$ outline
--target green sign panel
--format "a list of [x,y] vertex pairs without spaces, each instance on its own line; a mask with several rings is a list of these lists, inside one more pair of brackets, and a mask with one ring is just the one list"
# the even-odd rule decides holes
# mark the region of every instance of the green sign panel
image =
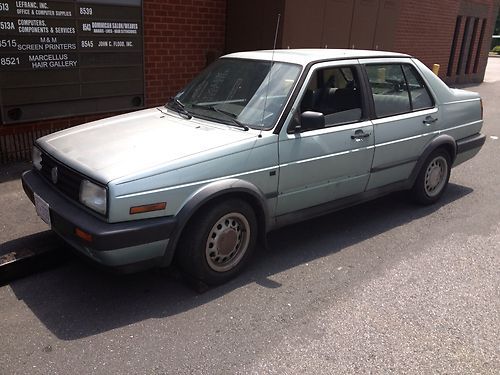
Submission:
[[118,0],[14,1],[0,0],[0,101],[1,123],[6,124],[86,114],[135,109],[143,106],[144,98],[142,0]]

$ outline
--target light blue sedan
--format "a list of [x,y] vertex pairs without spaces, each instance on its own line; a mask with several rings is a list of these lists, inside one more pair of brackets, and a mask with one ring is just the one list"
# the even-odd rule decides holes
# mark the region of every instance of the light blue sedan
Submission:
[[451,168],[473,157],[484,144],[485,138],[480,132],[483,121],[481,97],[475,93],[449,88],[422,63],[408,55],[378,51],[308,49],[246,52],[224,56],[205,70],[165,105],[89,123],[37,139],[33,153],[33,169],[23,175],[23,185],[37,212],[55,232],[81,253],[101,264],[130,271],[146,267],[166,267],[175,259],[185,272],[208,284],[219,284],[235,276],[245,266],[259,239],[277,227],[318,216],[399,190],[409,190],[418,202],[431,205],[442,196],[448,183]]

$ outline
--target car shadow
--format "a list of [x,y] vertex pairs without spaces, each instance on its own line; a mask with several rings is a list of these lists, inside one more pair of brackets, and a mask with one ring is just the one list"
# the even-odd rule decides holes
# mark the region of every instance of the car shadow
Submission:
[[259,248],[248,268],[235,280],[199,295],[181,279],[163,271],[147,272],[131,275],[116,275],[104,272],[78,260],[73,260],[65,266],[12,282],[10,286],[18,299],[23,301],[43,324],[58,338],[64,340],[76,340],[149,319],[170,317],[191,310],[218,298],[236,289],[251,283],[256,283],[267,288],[280,288],[280,284],[270,279],[271,276],[322,257],[328,256],[372,237],[431,214],[437,210],[471,193],[473,189],[450,183],[447,192],[437,204],[425,207],[417,206],[409,202],[403,193],[398,193],[312,220],[283,228],[270,234],[268,249]]

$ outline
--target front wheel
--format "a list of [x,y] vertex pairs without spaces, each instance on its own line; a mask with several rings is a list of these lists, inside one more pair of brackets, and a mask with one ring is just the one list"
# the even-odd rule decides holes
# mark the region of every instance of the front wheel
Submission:
[[439,149],[433,152],[432,152],[424,164],[418,176],[412,189],[413,196],[418,203],[425,205],[431,204],[439,200],[446,188],[450,177],[451,159],[448,153],[444,149]]
[[210,285],[222,284],[235,276],[242,270],[254,249],[257,239],[257,219],[251,206],[243,200],[235,199],[224,201],[218,201],[212,204],[205,209],[189,223],[183,234],[176,253],[180,265],[185,272]]

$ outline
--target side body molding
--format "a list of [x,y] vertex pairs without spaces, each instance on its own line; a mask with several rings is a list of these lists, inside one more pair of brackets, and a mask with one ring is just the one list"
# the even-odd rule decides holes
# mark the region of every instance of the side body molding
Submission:
[[232,195],[245,198],[255,208],[259,226],[259,233],[264,241],[267,233],[270,229],[271,221],[266,197],[263,192],[250,182],[239,179],[233,178],[213,182],[202,187],[191,195],[176,216],[178,220],[175,228],[172,233],[166,250],[164,259],[162,263],[166,265],[171,263],[178,243],[181,235],[188,222],[200,208],[222,196],[227,197]]

